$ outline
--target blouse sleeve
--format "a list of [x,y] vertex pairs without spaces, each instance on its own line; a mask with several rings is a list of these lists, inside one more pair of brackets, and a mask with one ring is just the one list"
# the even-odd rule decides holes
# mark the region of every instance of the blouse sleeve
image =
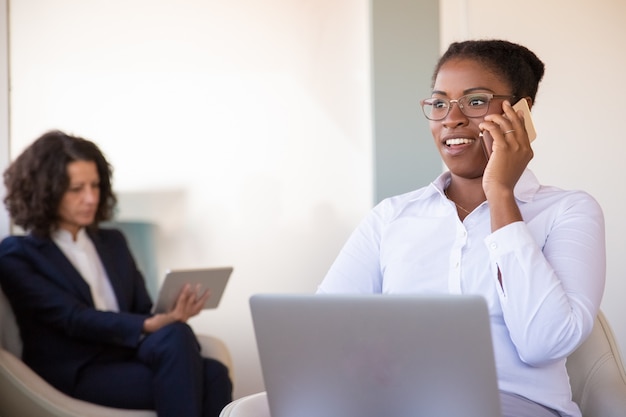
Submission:
[[382,289],[382,275],[380,263],[380,242],[382,219],[382,206],[380,205],[372,210],[354,231],[346,242],[317,290],[318,293],[380,293]]
[[490,254],[491,272],[497,287],[505,322],[521,359],[532,366],[539,366],[559,360],[569,355],[591,332],[604,289],[606,266],[604,220],[601,208],[591,196],[580,192],[563,197],[555,212],[542,221],[551,224],[548,233],[540,232],[533,227],[533,221],[517,222],[495,231],[484,240]]

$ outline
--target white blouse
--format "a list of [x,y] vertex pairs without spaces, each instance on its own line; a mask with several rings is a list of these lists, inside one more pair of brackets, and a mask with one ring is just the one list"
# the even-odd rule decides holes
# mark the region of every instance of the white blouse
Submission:
[[[492,233],[488,203],[484,202],[461,222],[454,203],[446,198],[443,191],[450,181],[450,173],[444,173],[427,187],[384,200],[373,209],[349,238],[318,289],[318,293],[459,293],[483,295],[488,303],[500,390],[518,394],[558,411],[565,416],[580,416],[580,411],[572,399],[564,360],[591,332],[604,289],[605,277],[605,238],[603,213],[597,202],[589,194],[579,191],[568,191],[540,185],[532,172],[526,169],[514,190],[524,221],[510,224]],[[498,281],[498,269],[502,277],[502,287]]]

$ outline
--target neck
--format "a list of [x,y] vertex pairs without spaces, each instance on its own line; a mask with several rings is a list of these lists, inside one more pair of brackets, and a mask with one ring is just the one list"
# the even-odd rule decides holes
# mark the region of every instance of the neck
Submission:
[[486,196],[482,187],[482,177],[474,179],[466,179],[452,175],[452,178],[450,183],[446,189],[446,194],[448,198],[466,210],[471,212],[478,206],[486,200]]
[[76,226],[65,225],[61,224],[58,228],[61,230],[64,230],[70,233],[74,242],[77,240],[77,236],[82,227]]

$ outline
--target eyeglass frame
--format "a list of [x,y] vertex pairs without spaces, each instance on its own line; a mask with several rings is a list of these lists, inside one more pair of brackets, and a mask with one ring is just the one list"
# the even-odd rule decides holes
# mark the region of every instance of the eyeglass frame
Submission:
[[[420,100],[420,104],[424,115],[428,120],[435,121],[440,121],[446,118],[449,114],[452,108],[452,104],[455,103],[466,117],[473,118],[477,118],[482,117],[488,114],[490,104],[493,99],[498,99],[515,98],[515,95],[501,95],[489,93],[470,93],[462,96],[457,99],[452,99],[440,98],[432,97]],[[488,96],[488,100],[485,112],[484,114],[477,116],[470,116],[465,113],[463,105],[459,104],[459,100],[469,96],[475,96],[477,95]],[[436,99],[448,102],[447,112],[443,117],[434,119],[427,115],[424,107],[426,100],[433,100]]]

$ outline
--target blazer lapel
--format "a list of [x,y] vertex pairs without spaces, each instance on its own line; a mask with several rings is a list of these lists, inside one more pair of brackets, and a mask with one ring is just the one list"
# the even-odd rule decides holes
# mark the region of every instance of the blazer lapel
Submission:
[[78,295],[87,305],[94,306],[90,288],[88,284],[56,244],[49,238],[40,238],[30,235],[29,237],[40,247],[40,251],[43,256],[41,261],[51,264],[47,267],[43,268],[49,278],[59,285]]

